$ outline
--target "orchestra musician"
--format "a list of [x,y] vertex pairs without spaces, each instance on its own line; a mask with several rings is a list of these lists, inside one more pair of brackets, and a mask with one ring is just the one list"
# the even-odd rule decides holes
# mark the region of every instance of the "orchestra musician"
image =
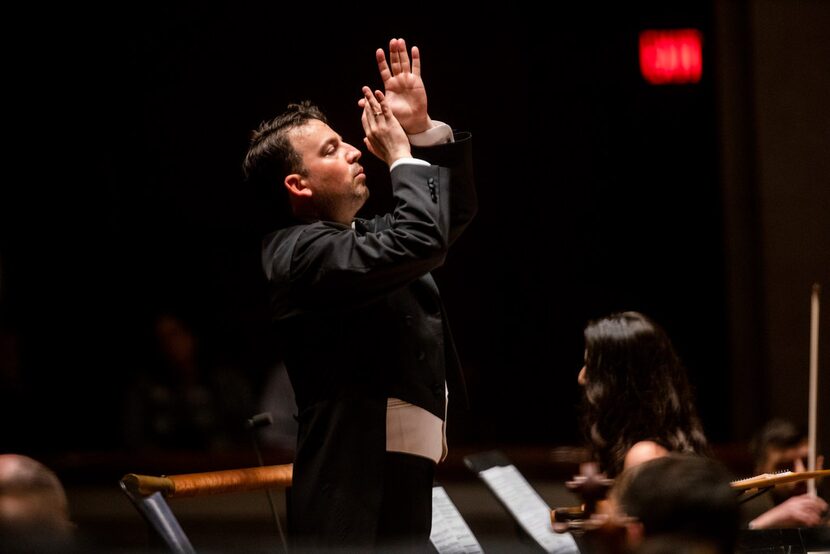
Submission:
[[[813,496],[807,493],[806,480],[774,486],[770,491],[751,500],[744,508],[742,515],[749,528],[778,528],[815,526],[822,524],[822,515],[827,512],[827,503],[819,496]],[[750,445],[754,458],[756,474],[772,474],[779,471],[789,470],[800,473],[807,469],[808,441],[806,432],[790,421],[776,418],[769,421],[754,437]],[[820,470],[823,466],[823,456],[818,456],[816,467]]]
[[[583,429],[591,450],[602,471],[609,477],[616,478],[625,471],[644,463],[673,453],[709,456],[709,449],[695,406],[687,374],[666,333],[658,324],[642,314],[630,311],[611,315],[589,323],[585,329],[585,364],[579,373],[578,380],[584,391],[583,412]],[[814,525],[815,514],[826,512],[826,504],[820,497],[798,500],[811,506],[787,512],[788,523],[797,526]],[[758,529],[782,526],[781,518],[766,513],[754,520],[752,527]],[[605,505],[606,515],[613,511],[613,506]]]
[[611,315],[589,323],[585,329],[585,364],[579,373],[578,380],[584,391],[583,412],[583,429],[595,458],[608,477],[614,478],[627,468],[671,452],[698,454],[708,454],[707,442],[696,411],[687,375],[668,337],[661,327],[642,314],[631,311]]
[[627,548],[636,552],[662,552],[733,553],[738,533],[738,500],[730,485],[730,474],[723,465],[710,458],[694,455],[670,453],[625,470],[613,489],[611,504],[619,520],[625,517],[625,540]]

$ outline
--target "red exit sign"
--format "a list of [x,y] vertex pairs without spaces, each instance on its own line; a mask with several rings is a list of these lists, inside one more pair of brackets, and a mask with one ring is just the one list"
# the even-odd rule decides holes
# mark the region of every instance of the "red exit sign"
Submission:
[[639,55],[641,72],[646,81],[654,85],[671,84],[686,84],[699,82],[702,74],[702,33],[695,29],[677,29],[673,30],[646,30],[639,33]]

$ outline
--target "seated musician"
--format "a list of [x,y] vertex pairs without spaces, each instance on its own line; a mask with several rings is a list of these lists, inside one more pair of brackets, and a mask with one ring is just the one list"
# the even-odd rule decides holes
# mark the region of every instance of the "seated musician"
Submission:
[[[697,414],[686,372],[664,330],[644,315],[636,312],[616,313],[589,323],[584,332],[586,346],[585,365],[580,371],[578,379],[584,390],[583,428],[595,458],[608,477],[615,478],[624,470],[671,453],[708,455],[707,442]],[[782,523],[778,517],[762,517],[754,519],[752,528],[779,527]],[[816,510],[827,510],[821,499],[810,498]],[[807,525],[807,519],[793,520],[796,525]]]
[[614,478],[626,468],[670,452],[707,454],[707,443],[695,407],[686,372],[665,332],[654,322],[638,312],[626,312],[612,315],[589,323],[585,330],[585,366],[581,369],[578,379],[584,390],[583,415],[583,429],[596,459],[608,477]]
[[[742,517],[750,528],[775,528],[816,526],[821,524],[823,516],[827,511],[827,503],[820,497],[812,497],[806,493],[806,481],[776,485],[768,494],[761,495],[747,503],[742,511]],[[783,419],[772,419],[755,436],[750,445],[755,464],[755,474],[773,473],[785,470],[797,472],[807,471],[806,460],[808,453],[808,442],[806,432],[791,422]],[[817,456],[816,470],[823,468],[823,456]]]
[[738,527],[738,505],[736,496],[730,485],[730,475],[722,465],[709,458],[693,455],[672,453],[649,461],[627,470],[617,480],[612,495],[611,502],[617,515],[628,516],[629,520],[626,524],[626,546],[633,552],[670,553],[688,552],[703,553],[730,553],[734,551]]

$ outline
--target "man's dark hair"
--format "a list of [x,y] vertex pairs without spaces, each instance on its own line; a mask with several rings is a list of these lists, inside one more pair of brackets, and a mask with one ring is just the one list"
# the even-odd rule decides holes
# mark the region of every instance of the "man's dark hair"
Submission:
[[807,434],[804,429],[787,420],[777,418],[769,421],[764,426],[751,441],[750,446],[756,468],[760,468],[765,464],[768,453],[770,447],[780,450],[794,448],[807,439]]
[[586,349],[586,384],[584,388],[583,430],[603,471],[613,478],[622,471],[626,454],[635,443],[645,440],[654,441],[671,452],[702,453],[706,452],[706,440],[694,406],[692,391],[686,373],[668,337],[662,328],[645,316],[637,312],[625,312],[615,314],[589,323],[584,332]]
[[327,124],[327,119],[320,109],[309,101],[289,104],[284,112],[271,120],[263,121],[252,134],[249,147],[242,166],[246,181],[253,187],[257,209],[262,212],[260,220],[264,226],[277,227],[292,216],[287,194],[282,184],[284,177],[292,173],[306,173],[301,157],[293,147],[288,135],[291,130],[302,126],[314,118]]
[[636,518],[642,523],[645,539],[667,536],[694,543],[702,540],[716,546],[718,552],[732,552],[738,533],[738,520],[739,510],[736,495],[730,485],[731,476],[721,464],[709,458],[693,455],[671,454],[641,464],[627,471],[617,485],[622,489],[616,493],[621,509],[626,515]]

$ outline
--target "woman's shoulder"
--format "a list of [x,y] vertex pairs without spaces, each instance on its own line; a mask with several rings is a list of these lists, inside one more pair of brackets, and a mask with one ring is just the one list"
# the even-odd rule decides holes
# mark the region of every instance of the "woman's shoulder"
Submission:
[[666,456],[669,452],[666,448],[655,442],[650,440],[646,440],[638,442],[631,446],[627,452],[624,459],[624,465],[623,469],[627,469],[646,462],[650,460]]

